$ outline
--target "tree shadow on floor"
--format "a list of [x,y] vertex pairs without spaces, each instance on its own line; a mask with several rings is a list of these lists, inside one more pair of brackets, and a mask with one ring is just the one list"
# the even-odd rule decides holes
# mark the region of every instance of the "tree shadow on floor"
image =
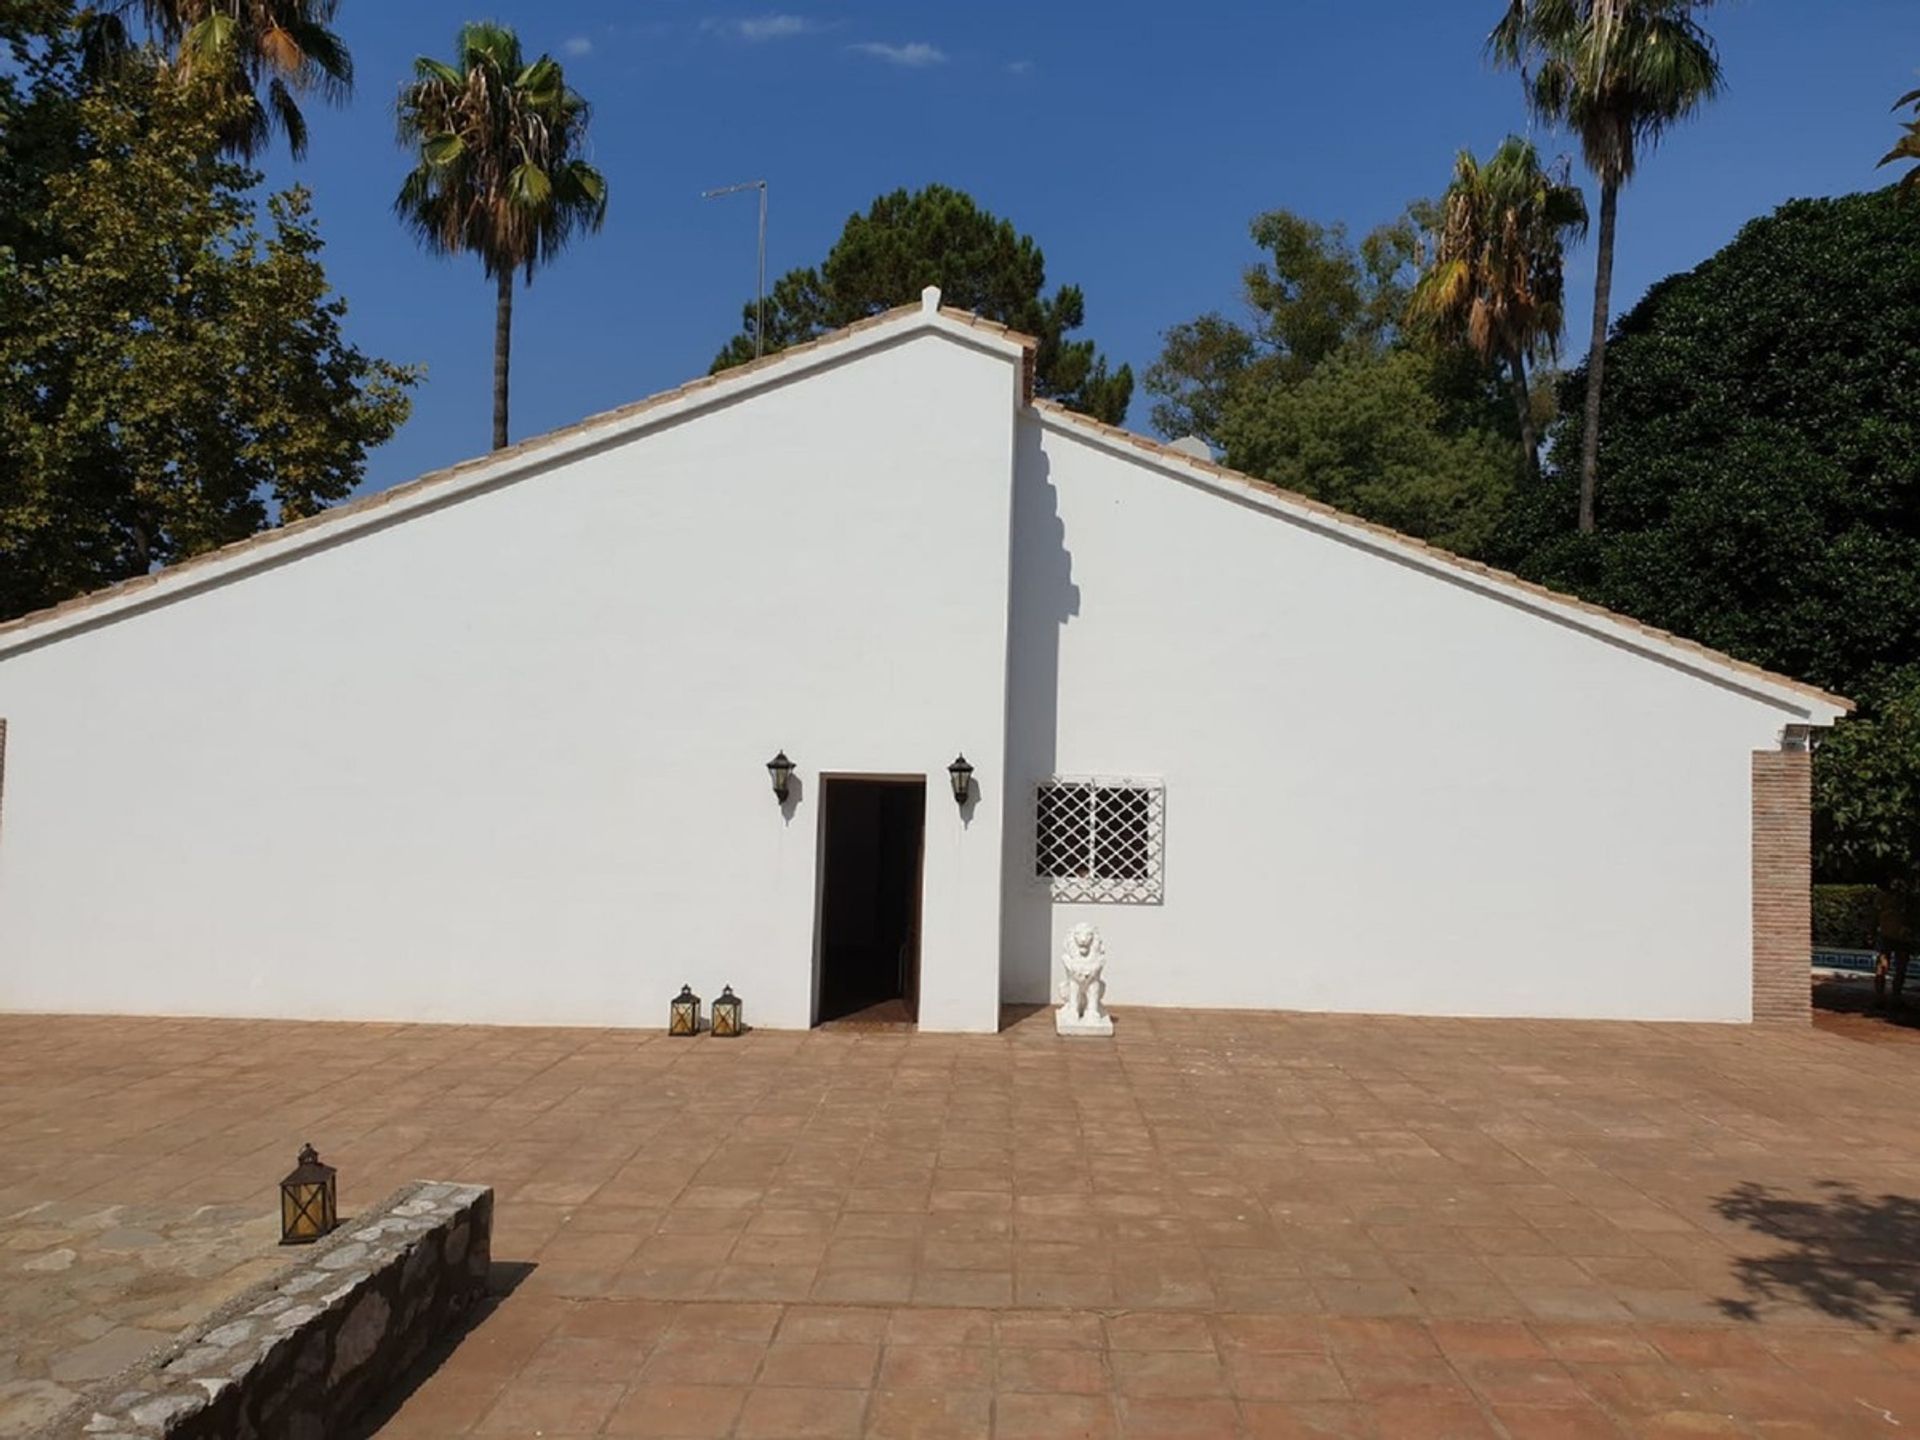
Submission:
[[1884,1038],[1911,1041],[1920,1039],[1920,975],[1910,979],[1901,1003],[1896,1006],[1876,997],[1870,976],[1845,975],[1816,979],[1811,989],[1816,1026],[1862,1038]]
[[409,1398],[435,1374],[466,1336],[481,1325],[537,1267],[533,1262],[496,1261],[490,1266],[486,1294],[428,1346],[418,1359],[379,1396],[378,1400],[343,1432],[342,1440],[368,1440],[389,1423]]
[[1715,1208],[1723,1218],[1745,1224],[1760,1234],[1783,1243],[1777,1254],[1736,1259],[1732,1268],[1747,1298],[1719,1300],[1719,1308],[1732,1319],[1759,1320],[1761,1307],[1772,1302],[1816,1309],[1832,1318],[1871,1329],[1910,1335],[1920,1326],[1920,1219],[1920,1201],[1899,1195],[1866,1196],[1843,1182],[1819,1182],[1820,1199],[1796,1199],[1758,1183],[1746,1182],[1716,1199]]

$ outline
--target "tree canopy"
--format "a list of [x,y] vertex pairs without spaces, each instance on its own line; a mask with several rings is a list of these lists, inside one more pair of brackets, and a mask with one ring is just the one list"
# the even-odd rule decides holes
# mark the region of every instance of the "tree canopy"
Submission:
[[[1726,248],[1693,270],[1661,282],[1619,322],[1611,348],[1602,453],[1610,480],[1594,537],[1573,534],[1574,487],[1564,463],[1517,508],[1502,557],[1532,576],[1767,666],[1843,691],[1860,687],[1888,662],[1920,655],[1920,368],[1914,364],[1914,336],[1920,332],[1920,211],[1888,191],[1793,203],[1748,224]],[[1570,409],[1552,433],[1556,456],[1578,454],[1581,415]]]
[[[977,205],[968,194],[940,184],[912,192],[903,189],[878,197],[864,214],[852,214],[821,266],[793,270],[775,280],[767,295],[764,352],[769,354],[916,299],[928,284],[940,287],[944,303],[973,311],[1037,338],[1036,392],[1113,424],[1125,418],[1134,381],[1128,366],[1112,371],[1091,340],[1067,338],[1085,322],[1085,301],[1079,286],[1065,285],[1047,296],[1044,254],[1032,238]],[[755,358],[756,304],[743,306],[743,329],[722,350],[711,368],[715,373]]]
[[1194,435],[1221,447],[1226,414],[1238,397],[1302,381],[1321,363],[1349,344],[1378,351],[1395,337],[1411,293],[1412,264],[1420,249],[1424,216],[1417,206],[1395,222],[1374,229],[1355,246],[1343,224],[1323,224],[1284,209],[1265,212],[1250,222],[1250,239],[1268,258],[1249,266],[1241,277],[1246,319],[1235,320],[1213,311],[1169,330],[1160,359],[1148,370],[1143,386],[1158,399],[1151,414],[1156,428],[1167,435]]
[[1864,713],[1841,723],[1823,743],[1816,768],[1820,848],[1828,872],[1851,880],[1879,885],[1910,906],[1920,891],[1920,663],[1889,673],[1875,690]]
[[329,292],[306,193],[296,189],[270,198],[263,227],[253,194],[259,176],[218,156],[232,101],[217,90],[160,82],[151,71],[127,70],[99,90],[79,85],[65,6],[53,6],[33,49],[43,63],[1,97],[0,192],[12,197],[0,253],[0,614],[17,614],[316,511],[350,493],[362,478],[366,453],[404,421],[415,372],[365,356],[342,336],[343,302]]
[[1517,466],[1512,440],[1488,427],[1454,424],[1447,413],[1442,357],[1421,347],[1401,346],[1381,355],[1352,344],[1332,354],[1299,382],[1247,395],[1228,409],[1220,434],[1230,466],[1468,556],[1482,551],[1499,525]]
[[1424,203],[1354,243],[1342,225],[1324,225],[1282,209],[1255,218],[1250,233],[1267,257],[1243,272],[1244,321],[1213,313],[1173,328],[1144,383],[1158,399],[1152,417],[1163,434],[1194,434],[1223,451],[1230,466],[1464,553],[1476,554],[1490,542],[1520,463],[1512,410],[1503,404],[1495,370],[1464,344],[1405,331],[1403,322],[1438,211]]

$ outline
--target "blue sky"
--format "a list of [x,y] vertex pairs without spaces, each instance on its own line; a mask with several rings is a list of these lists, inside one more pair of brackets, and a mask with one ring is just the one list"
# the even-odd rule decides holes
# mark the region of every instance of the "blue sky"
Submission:
[[[1087,294],[1089,336],[1140,373],[1168,327],[1209,308],[1235,308],[1253,214],[1281,205],[1361,232],[1444,185],[1458,147],[1486,150],[1526,123],[1515,76],[1491,70],[1480,50],[1500,0],[1298,0],[1068,3],[802,3],[731,6],[696,0],[501,0],[488,11],[465,0],[343,0],[336,23],[356,56],[357,94],[344,110],[311,106],[312,153],[296,166],[277,150],[266,166],[275,185],[297,179],[315,192],[331,280],[350,302],[349,333],[372,354],[428,366],[408,427],[370,460],[369,489],[484,451],[489,431],[492,299],[476,262],[427,257],[392,220],[389,206],[407,161],[393,140],[391,102],[416,53],[448,54],[463,18],[496,18],[517,26],[527,47],[563,57],[572,83],[596,105],[591,156],[611,181],[610,221],[522,294],[516,328],[513,432],[526,437],[704,373],[754,291],[753,200],[699,201],[701,189],[764,176],[771,182],[769,276],[822,257],[848,215],[883,190],[940,181],[963,188],[1041,242],[1052,283],[1078,282]],[[1751,218],[1792,197],[1844,193],[1885,183],[1872,164],[1897,135],[1890,102],[1920,82],[1920,0],[1724,0],[1709,13],[1730,82],[1726,96],[1654,155],[1624,197],[1615,302],[1623,309],[1661,276],[1697,264]],[[1574,255],[1572,283],[1584,316],[1593,260],[1589,244]],[[1145,429],[1148,401],[1137,390],[1129,424]],[[1548,134],[1548,154],[1571,148]]]

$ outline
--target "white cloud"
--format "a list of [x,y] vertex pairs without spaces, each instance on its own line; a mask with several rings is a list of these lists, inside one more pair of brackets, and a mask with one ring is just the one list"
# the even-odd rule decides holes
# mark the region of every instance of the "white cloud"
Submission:
[[593,41],[584,35],[576,35],[562,42],[560,49],[566,57],[577,59],[589,56],[593,50]]
[[870,41],[854,44],[850,48],[855,51],[902,67],[919,68],[945,63],[947,55],[932,44],[917,41],[900,44]]
[[762,16],[742,18],[731,22],[728,28],[741,39],[755,43],[789,38],[806,33],[816,28],[815,23],[804,16],[781,13],[770,13]]
[[1005,69],[1008,73],[1015,76],[1025,76],[1031,74],[1035,67],[1034,61],[1027,59],[1021,59],[1006,63]]

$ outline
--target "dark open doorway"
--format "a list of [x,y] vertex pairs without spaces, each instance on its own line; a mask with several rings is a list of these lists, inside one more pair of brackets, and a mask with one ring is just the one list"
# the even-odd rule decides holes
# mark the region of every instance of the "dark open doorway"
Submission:
[[817,1024],[871,1011],[876,1019],[917,1019],[921,879],[926,787],[924,779],[898,780],[829,777],[824,780],[821,895]]

